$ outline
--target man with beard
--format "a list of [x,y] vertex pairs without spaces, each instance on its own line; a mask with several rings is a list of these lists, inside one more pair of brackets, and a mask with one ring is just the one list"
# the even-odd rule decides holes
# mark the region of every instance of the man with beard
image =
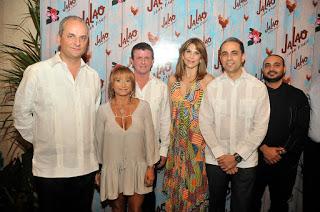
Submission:
[[307,97],[302,91],[294,87],[283,82],[282,80],[285,75],[285,63],[283,58],[278,55],[270,55],[264,60],[262,74],[268,89],[270,104],[270,119],[267,134],[259,148],[259,159],[254,194],[255,201],[253,201],[254,206],[253,211],[259,212],[261,207],[261,199],[268,184],[271,204],[269,211],[279,211],[284,212],[288,211],[288,201],[291,196],[296,177],[298,164],[303,148],[304,143],[307,138],[310,114],[310,110]]

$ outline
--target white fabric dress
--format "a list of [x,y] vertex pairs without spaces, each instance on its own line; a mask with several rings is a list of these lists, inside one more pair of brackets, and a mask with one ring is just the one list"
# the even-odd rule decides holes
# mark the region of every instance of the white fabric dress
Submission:
[[145,187],[144,180],[147,167],[156,163],[159,159],[159,151],[158,142],[155,142],[154,136],[154,132],[151,114],[150,107],[146,101],[140,100],[139,104],[132,115],[132,125],[126,130],[122,129],[116,121],[115,116],[112,110],[109,102],[100,106],[97,116],[96,129],[96,145],[99,163],[102,164],[101,176],[100,195],[101,201],[108,199],[113,200],[118,198],[119,193],[123,193],[123,195],[133,195],[134,193],[143,194],[148,193],[152,191],[152,187]]

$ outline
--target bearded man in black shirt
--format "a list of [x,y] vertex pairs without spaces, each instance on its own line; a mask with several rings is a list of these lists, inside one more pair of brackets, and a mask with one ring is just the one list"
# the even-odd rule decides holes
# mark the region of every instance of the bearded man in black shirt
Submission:
[[267,87],[270,101],[270,117],[267,134],[259,148],[259,160],[257,168],[257,172],[253,205],[253,211],[258,212],[261,207],[261,199],[268,184],[271,204],[270,211],[288,212],[288,201],[292,195],[292,192],[296,177],[298,164],[303,148],[305,142],[307,138],[310,115],[310,109],[307,97],[301,90],[283,82],[283,78],[285,75],[285,63],[283,58],[278,55],[270,55],[264,60],[262,73]]

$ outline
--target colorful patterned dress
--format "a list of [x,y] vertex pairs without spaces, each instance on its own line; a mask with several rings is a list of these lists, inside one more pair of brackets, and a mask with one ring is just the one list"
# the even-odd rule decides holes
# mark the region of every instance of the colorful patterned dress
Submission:
[[200,132],[199,125],[199,110],[203,95],[203,91],[200,85],[200,81],[195,81],[185,96],[182,96],[180,90],[181,86],[181,82],[175,82],[172,87],[170,92],[172,104],[172,119],[170,137],[170,143],[164,179],[164,191],[167,195],[168,199],[166,203],[166,212],[179,211],[191,211],[195,209],[200,209],[200,211],[204,211],[207,205],[208,191],[208,186],[205,167],[205,142]]

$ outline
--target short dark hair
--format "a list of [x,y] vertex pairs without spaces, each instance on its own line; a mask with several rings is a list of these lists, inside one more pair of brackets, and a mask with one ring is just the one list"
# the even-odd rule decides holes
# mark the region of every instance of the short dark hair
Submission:
[[69,20],[76,20],[82,23],[86,26],[87,32],[88,33],[89,33],[89,29],[87,25],[83,19],[77,16],[71,15],[72,16],[68,16],[64,18],[63,18],[59,24],[59,29],[58,33],[60,37],[62,36],[64,29],[64,24]]
[[239,44],[240,46],[241,53],[243,54],[245,53],[244,46],[243,42],[237,38],[235,37],[230,37],[228,38],[222,42],[222,44],[220,46],[219,50],[220,52],[222,47],[225,43],[230,42],[235,42]]
[[140,43],[135,44],[132,49],[131,52],[131,58],[134,59],[134,51],[137,50],[147,50],[151,51],[152,55],[152,59],[154,59],[154,53],[153,49],[149,44],[144,42],[140,42]]
[[266,59],[272,56],[275,56],[280,58],[284,67],[285,67],[285,61],[283,57],[277,54],[270,54],[272,55],[268,55],[263,61],[263,66],[264,68],[265,61]]

